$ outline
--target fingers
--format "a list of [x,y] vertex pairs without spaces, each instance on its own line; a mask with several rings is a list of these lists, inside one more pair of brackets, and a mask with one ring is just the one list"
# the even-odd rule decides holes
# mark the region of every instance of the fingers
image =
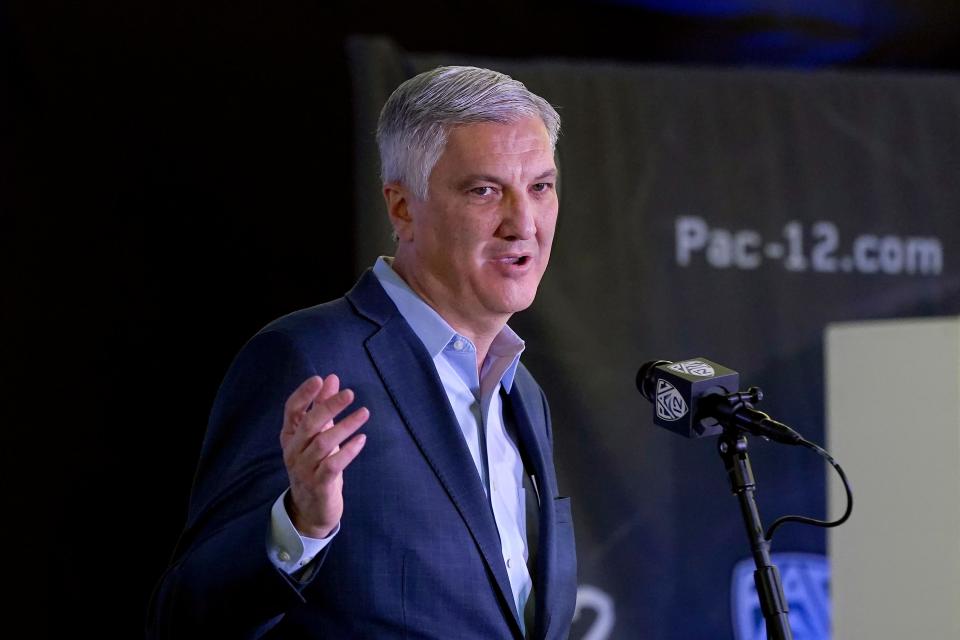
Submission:
[[[365,408],[361,408],[340,421],[332,428],[315,436],[303,451],[297,454],[293,454],[289,457],[288,468],[297,476],[303,478],[316,476],[319,468],[327,466],[329,460],[338,455],[348,444],[355,446],[356,437],[345,443],[369,418],[369,411]],[[350,455],[344,462],[344,467],[352,459]],[[320,474],[320,479],[323,480],[327,474]]]
[[325,400],[337,393],[340,389],[340,380],[336,374],[329,374],[323,382],[323,387],[318,397],[322,400]]
[[365,407],[361,407],[343,419],[337,422],[333,427],[316,433],[310,441],[306,443],[301,453],[303,458],[309,463],[317,464],[325,458],[336,452],[338,446],[355,433],[369,419],[369,412]]
[[313,404],[309,411],[305,412],[295,428],[287,446],[295,453],[301,453],[316,435],[333,427],[333,419],[353,402],[354,396],[352,390],[342,390],[322,401],[318,398]]
[[[323,387],[318,396],[318,400],[327,400],[331,398],[340,391],[340,382],[338,377],[334,374],[330,374],[324,381]],[[321,430],[325,430],[333,426],[332,417],[331,419],[323,423],[322,422]]]
[[318,467],[316,473],[320,478],[335,476],[343,472],[346,468],[356,457],[364,447],[366,440],[365,434],[359,434],[340,446],[339,450],[326,457]]
[[319,376],[312,376],[303,382],[288,398],[285,404],[283,430],[284,433],[292,433],[304,413],[324,387],[324,380]]
[[370,412],[366,407],[361,407],[339,420],[334,420],[355,400],[353,390],[340,389],[340,379],[332,374],[324,378],[315,375],[303,382],[288,398],[284,408],[284,423],[280,436],[284,462],[290,481],[294,523],[300,531],[313,530],[327,533],[343,515],[342,472],[356,457],[364,447],[367,436],[355,433],[369,420]]
[[[281,432],[281,441],[284,445],[295,433],[304,421],[304,416],[310,412],[318,400],[327,400],[337,394],[340,383],[339,379],[334,373],[324,379],[319,376],[313,376],[304,381],[288,398],[285,404],[283,426]],[[333,416],[324,418],[323,424],[329,421]],[[325,417],[318,412],[313,418]],[[342,406],[334,415],[344,408]]]
[[[324,378],[314,376],[306,380],[291,394],[285,405],[284,422],[281,437],[284,461],[289,470],[302,477],[314,474],[324,459],[340,452],[340,445],[354,434],[369,419],[369,412],[364,406],[336,423],[334,419],[354,401],[354,392],[348,389],[340,390],[340,379],[332,374]],[[359,451],[366,438],[362,438],[351,446],[348,454],[339,459],[344,468]]]

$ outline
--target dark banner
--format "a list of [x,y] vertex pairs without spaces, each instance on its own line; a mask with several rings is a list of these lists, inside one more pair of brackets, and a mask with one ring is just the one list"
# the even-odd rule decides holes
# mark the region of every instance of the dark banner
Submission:
[[[516,77],[557,106],[564,121],[559,146],[561,209],[552,261],[534,306],[510,323],[528,343],[523,359],[547,392],[554,413],[560,489],[572,496],[579,555],[580,594],[572,638],[714,639],[763,637],[743,523],[713,439],[689,440],[652,425],[652,406],[636,392],[634,377],[645,360],[705,357],[741,372],[741,386],[759,385],[766,395],[759,407],[816,442],[825,443],[822,333],[832,321],[960,313],[960,152],[960,78],[940,76],[699,70],[556,61],[525,62],[404,53],[382,40],[355,40],[350,47],[357,119],[358,271],[393,249],[380,191],[373,134],[378,110],[392,89],[406,77],[443,63],[492,67]],[[789,523],[778,531],[772,546],[782,573],[796,640],[829,638],[829,567],[823,530]],[[750,444],[764,524],[787,512],[825,518],[827,469],[821,459],[804,449],[754,440]]]

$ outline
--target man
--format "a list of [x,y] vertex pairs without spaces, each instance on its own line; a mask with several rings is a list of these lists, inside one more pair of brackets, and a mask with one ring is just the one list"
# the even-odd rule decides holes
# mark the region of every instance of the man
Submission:
[[151,637],[378,638],[564,638],[568,633],[576,596],[576,565],[569,499],[558,497],[549,414],[543,393],[518,359],[524,343],[505,325],[513,313],[531,305],[549,258],[558,208],[554,151],[560,120],[551,105],[505,74],[469,67],[441,67],[408,80],[393,93],[382,111],[378,130],[385,200],[397,240],[395,259],[381,258],[342,299],[291,314],[268,325],[243,348],[225,378],[212,411],[191,498],[187,526],[151,604],[147,632]]

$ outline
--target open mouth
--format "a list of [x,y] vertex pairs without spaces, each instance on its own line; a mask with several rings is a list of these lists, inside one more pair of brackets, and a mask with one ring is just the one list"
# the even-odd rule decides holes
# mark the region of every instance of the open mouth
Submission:
[[530,260],[530,256],[524,255],[517,256],[508,256],[498,259],[501,263],[513,265],[522,266],[526,265]]

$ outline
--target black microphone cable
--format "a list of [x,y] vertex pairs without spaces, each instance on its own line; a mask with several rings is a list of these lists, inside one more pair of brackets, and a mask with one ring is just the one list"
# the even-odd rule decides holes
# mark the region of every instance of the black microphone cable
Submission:
[[801,437],[797,444],[804,446],[816,452],[822,457],[834,468],[841,479],[845,490],[847,505],[845,511],[841,517],[832,521],[821,520],[805,516],[789,515],[779,517],[770,525],[765,533],[765,540],[771,541],[774,533],[778,527],[788,522],[794,522],[824,528],[832,528],[840,525],[847,521],[851,515],[853,504],[852,490],[846,475],[842,468],[826,450],[814,443]]

